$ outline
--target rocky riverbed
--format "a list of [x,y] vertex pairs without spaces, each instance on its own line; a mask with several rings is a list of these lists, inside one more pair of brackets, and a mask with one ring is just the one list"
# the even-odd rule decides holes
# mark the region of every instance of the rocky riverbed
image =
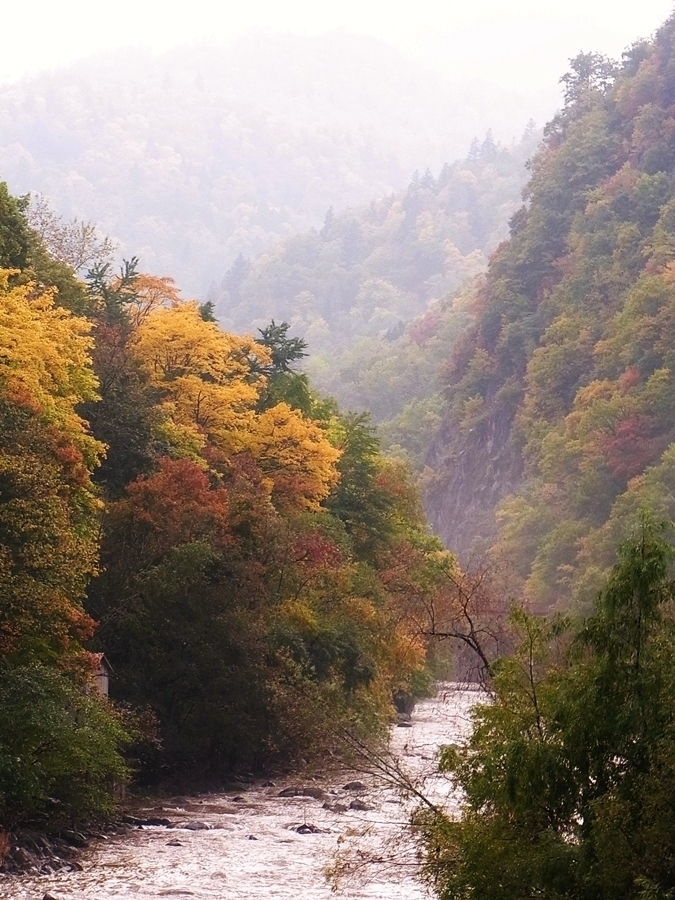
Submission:
[[[406,828],[415,801],[376,773],[375,766],[364,764],[363,771],[320,773],[280,781],[243,784],[227,793],[180,797],[147,803],[113,831],[90,838],[89,846],[57,872],[45,864],[43,872],[0,876],[0,900],[42,900],[46,893],[59,900],[140,900],[165,897],[228,900],[328,900],[336,886],[341,896],[355,900],[421,900],[426,894],[417,877],[416,843]],[[390,762],[397,762],[432,800],[452,808],[457,802],[449,781],[433,771],[437,748],[467,733],[469,710],[478,695],[442,684],[436,697],[418,704],[410,721],[392,729]]]

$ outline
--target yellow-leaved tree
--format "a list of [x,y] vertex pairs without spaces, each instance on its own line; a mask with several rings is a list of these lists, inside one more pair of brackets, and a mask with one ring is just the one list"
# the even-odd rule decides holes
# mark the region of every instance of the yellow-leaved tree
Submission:
[[39,292],[33,284],[11,286],[12,270],[0,270],[0,509],[0,656],[47,660],[78,652],[79,641],[90,635],[93,623],[79,605],[89,577],[96,571],[99,503],[90,475],[104,449],[88,432],[87,425],[76,411],[77,404],[96,398],[97,381],[91,367],[89,323],[54,304],[53,291]]
[[153,308],[138,325],[133,341],[135,352],[154,386],[162,392],[165,421],[162,427],[162,436],[172,442],[174,455],[189,455],[208,442],[227,458],[240,454],[249,454],[263,473],[271,495],[277,505],[286,508],[315,508],[338,480],[336,465],[340,453],[330,442],[321,427],[284,402],[264,411],[258,411],[260,395],[267,382],[259,370],[271,362],[269,351],[250,336],[237,336],[223,331],[216,323],[203,320],[197,303],[186,302]]

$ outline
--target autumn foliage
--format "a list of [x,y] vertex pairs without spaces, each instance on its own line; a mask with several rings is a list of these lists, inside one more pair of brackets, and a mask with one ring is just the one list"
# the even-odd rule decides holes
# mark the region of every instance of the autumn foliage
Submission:
[[[17,720],[13,735],[0,733],[0,821],[11,823],[47,815],[55,798],[62,821],[109,809],[111,784],[131,767],[138,779],[217,783],[242,768],[267,768],[337,748],[344,729],[364,737],[380,734],[391,719],[393,691],[409,690],[425,667],[425,640],[392,583],[392,557],[413,547],[419,570],[437,553],[404,468],[385,461],[367,418],[341,415],[334,402],[320,399],[294,367],[305,345],[274,322],[256,338],[226,333],[214,320],[209,306],[183,300],[171,279],[140,274],[134,258],[115,275],[104,258],[94,260],[85,285],[32,234],[33,257],[0,272],[0,677],[0,716]],[[114,669],[110,702],[97,695],[92,678],[96,651],[105,653]],[[10,203],[14,229],[23,223],[21,208]]]

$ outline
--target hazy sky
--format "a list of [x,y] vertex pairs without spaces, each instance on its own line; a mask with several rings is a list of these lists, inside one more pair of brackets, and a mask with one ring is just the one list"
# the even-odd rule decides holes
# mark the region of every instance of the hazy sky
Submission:
[[221,41],[254,27],[311,34],[336,28],[377,36],[455,77],[498,79],[502,84],[522,88],[554,83],[566,67],[567,59],[581,50],[599,50],[614,56],[637,37],[650,35],[672,12],[673,0],[560,0],[556,3],[531,0],[390,0],[230,0],[116,0],[104,3],[91,0],[23,0],[6,5],[3,14],[4,47],[0,61],[0,80],[7,82],[49,68],[60,66],[102,50],[129,45],[160,50],[182,43],[207,39]]

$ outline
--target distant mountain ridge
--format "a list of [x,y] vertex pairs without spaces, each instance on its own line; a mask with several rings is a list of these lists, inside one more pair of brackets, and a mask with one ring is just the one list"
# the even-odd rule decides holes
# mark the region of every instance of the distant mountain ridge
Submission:
[[438,171],[444,162],[463,156],[472,138],[492,127],[498,139],[521,133],[529,116],[522,97],[481,85],[457,86],[378,40],[339,33],[310,37],[261,33],[242,37],[223,47],[197,46],[178,49],[156,56],[124,51],[0,88],[0,173],[14,193],[43,192],[61,215],[96,221],[103,231],[120,240],[125,255],[138,254],[145,270],[172,274],[185,291],[203,296],[212,281],[219,281],[238,254],[254,256],[289,234],[322,224],[327,208],[346,209],[405,187],[415,169]]

